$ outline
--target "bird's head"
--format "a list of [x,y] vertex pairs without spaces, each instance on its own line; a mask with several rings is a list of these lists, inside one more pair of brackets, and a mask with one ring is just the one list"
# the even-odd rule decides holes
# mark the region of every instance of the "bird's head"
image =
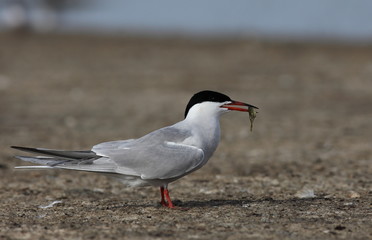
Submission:
[[258,108],[252,105],[242,102],[233,100],[226,95],[218,92],[208,90],[204,90],[193,95],[186,107],[185,114],[185,119],[190,115],[220,115],[223,113],[231,111],[237,111],[248,112],[249,108],[253,108],[258,109]]

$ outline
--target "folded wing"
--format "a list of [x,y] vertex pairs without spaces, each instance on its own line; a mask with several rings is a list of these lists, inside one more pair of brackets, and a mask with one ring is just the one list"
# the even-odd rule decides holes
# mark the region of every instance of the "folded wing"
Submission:
[[122,174],[126,174],[127,170],[130,169],[143,179],[168,179],[182,176],[198,168],[203,163],[204,157],[204,152],[200,149],[196,147],[170,142],[164,142],[161,144],[148,146],[143,144],[136,145],[123,149],[116,149],[108,151],[101,151],[97,154],[103,154],[117,165],[116,173]]
[[180,177],[200,167],[204,160],[204,153],[202,149],[190,145],[182,144],[183,140],[189,136],[188,132],[180,132],[180,130],[168,127],[149,134],[141,138],[133,140],[117,141],[102,143],[93,147],[91,151],[72,151],[54,150],[39,148],[13,147],[19,150],[36,153],[49,156],[32,156],[34,157],[16,156],[22,160],[39,164],[45,166],[28,166],[20,168],[59,168],[86,171],[110,173],[120,174],[139,177],[143,179],[167,179]]

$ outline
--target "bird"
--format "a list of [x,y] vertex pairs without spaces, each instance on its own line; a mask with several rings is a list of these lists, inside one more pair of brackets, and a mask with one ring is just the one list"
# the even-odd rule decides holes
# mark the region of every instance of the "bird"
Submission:
[[32,166],[21,166],[15,167],[21,169],[67,169],[100,173],[117,178],[126,185],[134,187],[141,186],[151,186],[160,187],[161,205],[168,208],[177,208],[173,203],[169,195],[168,184],[199,169],[205,165],[215,151],[220,141],[220,116],[228,112],[234,111],[249,112],[249,108],[259,109],[255,106],[242,102],[233,100],[225,94],[209,90],[203,90],[193,95],[186,106],[184,114],[184,119],[172,125],[161,128],[136,139],[121,140],[105,142],[95,145],[89,150],[70,151],[14,146],[10,147],[19,150],[39,154],[43,156],[14,156],[21,160],[42,165]]

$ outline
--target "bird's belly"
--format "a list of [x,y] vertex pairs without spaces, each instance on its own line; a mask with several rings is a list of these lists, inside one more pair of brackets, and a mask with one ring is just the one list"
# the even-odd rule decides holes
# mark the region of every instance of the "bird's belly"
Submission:
[[110,173],[105,173],[106,176],[117,179],[118,180],[124,184],[130,187],[139,187],[154,186],[159,187],[169,183],[178,179],[180,177],[168,179],[142,179],[141,177],[137,176],[133,176],[120,174]]

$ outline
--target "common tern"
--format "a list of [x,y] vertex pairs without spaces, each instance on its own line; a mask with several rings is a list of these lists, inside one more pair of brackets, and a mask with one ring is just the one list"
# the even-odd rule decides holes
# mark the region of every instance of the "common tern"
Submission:
[[12,146],[12,148],[28,152],[41,154],[47,156],[15,156],[25,161],[43,165],[44,166],[27,166],[15,167],[26,169],[55,168],[85,171],[101,173],[119,178],[124,183],[131,186],[155,186],[160,187],[161,197],[161,205],[170,208],[175,208],[169,195],[168,184],[182,177],[195,171],[205,165],[216,149],[220,139],[220,129],[219,116],[230,111],[237,111],[248,112],[250,108],[258,108],[252,105],[242,102],[233,100],[228,96],[218,92],[206,90],[193,95],[186,107],[184,120],[172,125],[154,131],[140,138],[106,142],[95,145],[90,151],[70,151]]

